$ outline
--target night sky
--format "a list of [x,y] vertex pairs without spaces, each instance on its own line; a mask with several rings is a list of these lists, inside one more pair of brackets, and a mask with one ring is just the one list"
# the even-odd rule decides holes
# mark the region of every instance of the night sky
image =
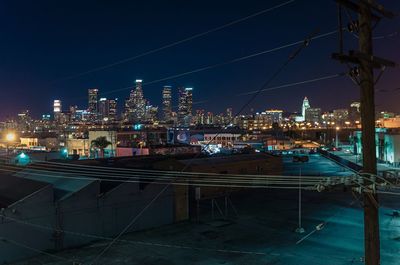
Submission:
[[[83,109],[87,107],[87,89],[93,87],[100,88],[100,95],[108,91],[119,90],[103,96],[119,98],[119,111],[130,89],[121,90],[134,84],[135,79],[143,79],[144,83],[244,56],[298,41],[318,29],[321,34],[337,29],[336,3],[332,0],[313,1],[307,0],[297,0],[283,7],[207,35],[138,59],[103,70],[73,78],[67,78],[89,70],[118,61],[208,30],[286,1],[282,0],[239,1],[215,0],[189,1],[185,0],[153,1],[25,1],[0,1],[0,106],[0,119],[13,115],[24,109],[29,109],[35,116],[52,111],[52,100],[61,99],[65,110],[74,103]],[[174,96],[177,101],[177,86],[194,87],[194,102],[204,102],[193,106],[194,110],[202,108],[218,113],[232,106],[236,112],[250,96],[236,96],[244,92],[257,90],[280,65],[285,61],[296,47],[291,47],[244,61],[157,83],[143,86],[145,96],[153,105],[160,105],[162,85],[174,86]],[[353,101],[358,100],[359,90],[346,76],[334,79],[262,93],[250,106],[257,112],[270,108],[279,108],[289,111],[299,111],[303,96],[308,96],[312,107],[321,107],[326,110],[348,106]],[[305,80],[346,71],[346,67],[330,58],[331,53],[338,50],[337,34],[313,42],[270,84],[272,86]],[[379,109],[399,112],[400,86],[399,68],[387,70],[376,88],[388,90],[377,94],[376,102]],[[400,63],[400,35],[375,41],[375,54]],[[400,30],[400,17],[393,20],[383,20],[376,28],[375,35],[385,35]],[[382,4],[396,12],[400,11],[400,0],[379,0]],[[352,35],[345,33],[346,48],[354,48],[357,40]]]

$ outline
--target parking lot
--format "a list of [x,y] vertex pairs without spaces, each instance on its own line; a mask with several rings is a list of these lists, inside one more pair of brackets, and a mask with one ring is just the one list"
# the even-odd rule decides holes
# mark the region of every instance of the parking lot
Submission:
[[328,159],[318,154],[312,154],[308,156],[310,161],[306,162],[293,162],[293,155],[283,155],[284,171],[283,175],[297,175],[301,174],[307,176],[349,176],[353,174],[353,173],[344,167],[339,165],[331,160]]

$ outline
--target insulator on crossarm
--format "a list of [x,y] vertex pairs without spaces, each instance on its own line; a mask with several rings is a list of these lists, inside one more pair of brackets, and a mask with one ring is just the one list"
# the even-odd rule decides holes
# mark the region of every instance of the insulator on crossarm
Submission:
[[317,184],[317,187],[316,188],[318,192],[321,192],[325,190],[325,186],[321,184]]
[[361,195],[362,189],[361,187],[353,187],[353,191],[357,193],[360,193]]

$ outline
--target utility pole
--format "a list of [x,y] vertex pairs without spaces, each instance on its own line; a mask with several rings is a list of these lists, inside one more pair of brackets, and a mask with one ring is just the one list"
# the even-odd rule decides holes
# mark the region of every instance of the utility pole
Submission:
[[[364,59],[360,59],[360,82],[361,94],[360,92],[361,110],[362,138],[363,158],[363,169],[365,173],[369,173],[375,175],[377,174],[375,146],[375,113],[374,90],[374,76],[372,64],[369,60]],[[366,265],[380,265],[380,242],[379,219],[379,207],[377,195],[370,192],[364,191],[363,197],[364,205],[364,244]],[[372,38],[371,11],[370,7],[362,1],[360,1],[359,16],[359,48],[360,52],[368,56],[372,56],[373,50]]]
[[[395,63],[373,56],[372,20],[378,23],[381,18],[378,15],[384,16],[388,18],[394,17],[394,14],[385,10],[383,6],[376,4],[374,0],[359,0],[355,3],[354,0],[336,0],[339,4],[339,31],[340,40],[339,53],[332,54],[332,58],[340,61],[343,63],[358,65],[350,70],[350,76],[360,87],[362,137],[363,173],[369,174],[368,180],[363,183],[370,189],[363,191],[364,221],[364,235],[365,261],[366,265],[380,265],[380,244],[379,221],[379,205],[374,183],[374,177],[377,173],[376,158],[375,127],[375,115],[374,86],[377,80],[374,80],[374,68],[381,69],[381,74],[377,77],[379,78],[386,67],[394,67]],[[342,27],[341,8],[350,9],[358,13],[358,20],[349,22],[348,31],[358,34],[359,42],[359,51],[350,51],[348,55],[343,54]]]

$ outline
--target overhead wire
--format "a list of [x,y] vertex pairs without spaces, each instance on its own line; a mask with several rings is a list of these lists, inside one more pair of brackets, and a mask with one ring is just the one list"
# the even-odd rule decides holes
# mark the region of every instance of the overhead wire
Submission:
[[[56,170],[61,173],[63,169],[65,172],[70,171],[78,173],[90,172],[98,174],[105,173],[110,173],[117,176],[132,176],[132,174],[139,174],[144,177],[148,176],[165,177],[174,177],[178,176],[183,177],[214,177],[224,179],[261,179],[263,180],[267,178],[294,179],[298,178],[296,176],[286,175],[276,175],[254,174],[225,174],[198,172],[167,171],[159,170],[128,169],[124,170],[124,168],[95,166],[88,169],[86,168],[80,168],[78,164],[59,164],[59,163],[55,166],[46,162],[40,163],[39,162],[28,165],[27,169],[33,168],[34,169]],[[304,179],[310,178],[311,179],[324,178],[321,176],[304,176]],[[17,169],[22,169],[26,167],[14,166],[16,170]]]
[[[4,236],[0,236],[0,241],[11,244],[17,246],[21,248],[27,249],[33,252],[45,255],[51,257],[55,259],[71,262],[77,261],[75,260],[66,258],[50,253],[33,247],[17,242],[17,241],[6,238]],[[0,216],[3,216],[1,213]]]
[[[273,48],[262,51],[248,55],[240,57],[227,61],[206,66],[198,68],[185,72],[157,79],[151,81],[145,82],[141,85],[148,85],[157,83],[169,80],[174,79],[188,75],[201,72],[212,69],[231,64],[239,62],[277,51],[299,45],[305,40],[300,40],[298,41],[286,44]],[[330,31],[325,33],[316,35],[310,38],[310,40],[315,40],[326,37],[331,36],[337,33],[337,29],[333,31]],[[121,91],[123,91],[134,88],[136,86],[129,86],[117,89],[109,90],[101,93],[106,95]]]
[[[347,73],[339,73],[337,74],[327,75],[310,79],[302,81],[294,82],[286,84],[270,87],[262,90],[262,92],[270,91],[278,89],[290,87],[299,85],[312,83],[320,81],[327,80],[335,78],[342,77],[347,75]],[[250,91],[248,92],[244,92],[236,95],[239,96],[250,95],[255,93],[258,91]]]
[[[280,181],[275,181],[271,180],[264,182],[257,182],[247,181],[249,182],[241,181],[227,181],[209,180],[205,181],[197,180],[181,180],[177,178],[170,180],[160,180],[156,179],[152,180],[145,180],[136,178],[115,178],[106,176],[102,177],[89,176],[84,174],[81,176],[66,176],[51,174],[46,173],[44,170],[39,170],[39,172],[35,172],[30,171],[24,173],[29,175],[59,179],[79,180],[94,181],[106,182],[127,183],[139,183],[158,184],[165,185],[167,184],[183,186],[191,186],[214,187],[248,188],[253,188],[288,189],[297,188],[296,182]],[[314,189],[314,185],[321,183],[317,181],[305,181],[306,184],[312,184],[312,186],[304,186],[304,189]],[[16,173],[16,171],[12,169],[0,168],[0,172],[7,172]],[[274,186],[276,185],[286,185],[284,186]]]
[[107,69],[118,65],[126,63],[145,56],[167,49],[192,40],[202,37],[206,35],[226,28],[266,13],[280,8],[290,4],[297,0],[289,0],[257,12],[241,18],[222,25],[208,30],[200,33],[195,34],[183,39],[165,45],[158,48],[152,49],[134,56],[130,57],[108,64],[88,70],[87,71],[69,76],[53,81],[53,83],[56,82],[73,79],[92,73]]

